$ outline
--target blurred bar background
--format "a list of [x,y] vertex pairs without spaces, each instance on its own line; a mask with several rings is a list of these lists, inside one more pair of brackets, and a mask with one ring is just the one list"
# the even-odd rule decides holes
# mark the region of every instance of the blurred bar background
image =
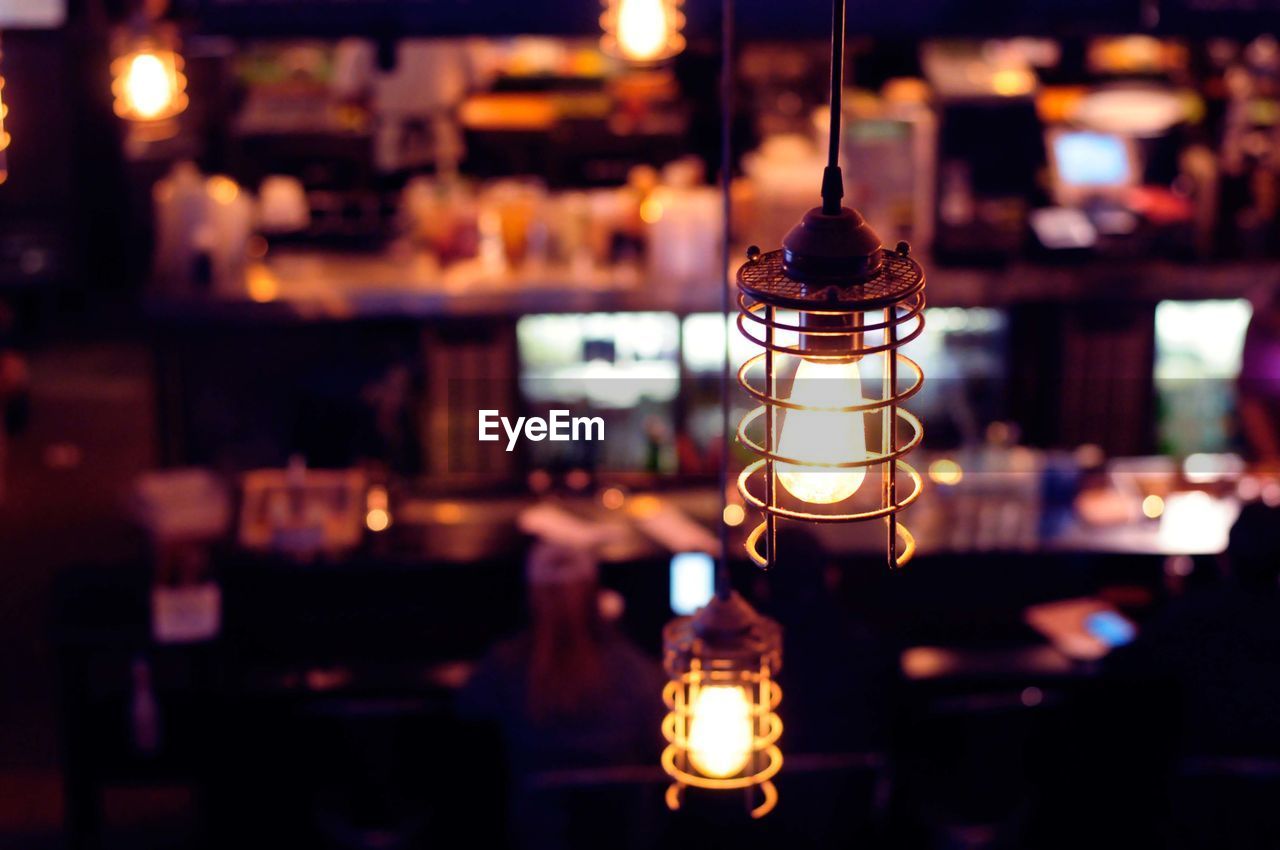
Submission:
[[[818,0],[735,0],[730,163],[720,161],[720,2],[684,0],[681,50],[661,63],[635,63],[602,48],[599,2],[407,0],[1,0],[0,204],[0,845],[18,847],[678,847],[700,845],[929,848],[1280,847],[1272,805],[1280,776],[1280,7],[1274,0],[922,1],[849,5],[841,148],[846,195],[890,246],[907,239],[928,270],[927,333],[906,349],[929,377],[914,407],[924,421],[925,493],[910,515],[920,554],[904,572],[883,575],[880,526],[791,528],[785,562],[765,577],[736,554],[754,519],[717,473],[749,459],[720,429],[726,392],[737,422],[749,399],[720,378],[726,346],[734,369],[753,352],[721,311],[723,217],[718,175],[729,168],[732,257],[773,246],[817,199],[827,125],[829,9]],[[784,628],[784,767],[778,811],[758,823],[719,801],[667,812],[659,754],[661,624],[706,602],[719,525],[728,525],[736,587]],[[600,418],[603,441],[477,441],[478,410]]]

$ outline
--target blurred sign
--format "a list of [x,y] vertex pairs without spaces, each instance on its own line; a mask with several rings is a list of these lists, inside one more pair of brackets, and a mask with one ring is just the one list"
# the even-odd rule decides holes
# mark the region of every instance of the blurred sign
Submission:
[[0,0],[0,29],[36,29],[60,27],[66,20],[66,0]]

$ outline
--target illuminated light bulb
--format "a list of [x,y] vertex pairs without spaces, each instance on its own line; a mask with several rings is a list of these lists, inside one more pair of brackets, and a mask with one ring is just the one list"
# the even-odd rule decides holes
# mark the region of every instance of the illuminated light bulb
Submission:
[[136,53],[129,61],[125,74],[123,86],[125,96],[131,108],[141,119],[148,120],[154,119],[165,113],[172,105],[175,95],[173,82],[164,62],[155,52]]
[[[4,129],[4,121],[7,117],[8,111],[7,105],[0,99],[0,184],[6,183],[8,176],[7,152],[10,142],[10,136]],[[4,82],[3,78],[0,78],[0,93],[2,93]]]
[[115,114],[135,123],[136,138],[151,141],[171,137],[177,130],[177,125],[169,120],[185,111],[189,101],[185,91],[187,80],[182,72],[183,60],[176,50],[176,36],[171,27],[149,23],[145,34],[139,36],[134,30],[124,34],[111,67]]
[[712,685],[699,688],[692,705],[688,742],[689,756],[692,765],[703,775],[715,778],[724,778],[736,775],[746,767],[751,756],[754,742],[750,702],[744,688],[734,685]]
[[622,56],[635,61],[650,61],[659,57],[668,45],[672,23],[664,0],[620,0],[617,16],[617,42]]
[[[865,460],[867,456],[864,414],[823,410],[788,409],[780,430],[778,454],[807,462],[841,462]],[[820,407],[847,406],[862,403],[860,375],[857,362],[830,363],[802,359],[795,376],[790,403]],[[800,500],[815,504],[833,504],[847,499],[859,489],[865,479],[865,468],[816,468],[779,461],[776,466],[778,478],[787,491]]]

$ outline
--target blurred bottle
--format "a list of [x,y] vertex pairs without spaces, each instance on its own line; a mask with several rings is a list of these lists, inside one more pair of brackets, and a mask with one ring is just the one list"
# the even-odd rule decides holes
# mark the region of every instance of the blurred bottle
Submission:
[[131,667],[132,688],[131,692],[130,715],[132,740],[134,748],[141,756],[152,756],[158,752],[161,740],[161,722],[160,709],[153,689],[151,666],[145,658],[138,656],[133,659]]

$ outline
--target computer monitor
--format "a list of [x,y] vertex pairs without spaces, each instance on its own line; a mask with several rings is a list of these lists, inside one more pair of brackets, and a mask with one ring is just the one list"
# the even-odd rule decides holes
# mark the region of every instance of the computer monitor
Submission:
[[1089,197],[1114,195],[1138,183],[1140,177],[1136,159],[1136,151],[1131,139],[1115,134],[1090,131],[1054,130],[1048,133],[1047,145],[1052,173],[1055,199],[1059,204],[1072,205]]

